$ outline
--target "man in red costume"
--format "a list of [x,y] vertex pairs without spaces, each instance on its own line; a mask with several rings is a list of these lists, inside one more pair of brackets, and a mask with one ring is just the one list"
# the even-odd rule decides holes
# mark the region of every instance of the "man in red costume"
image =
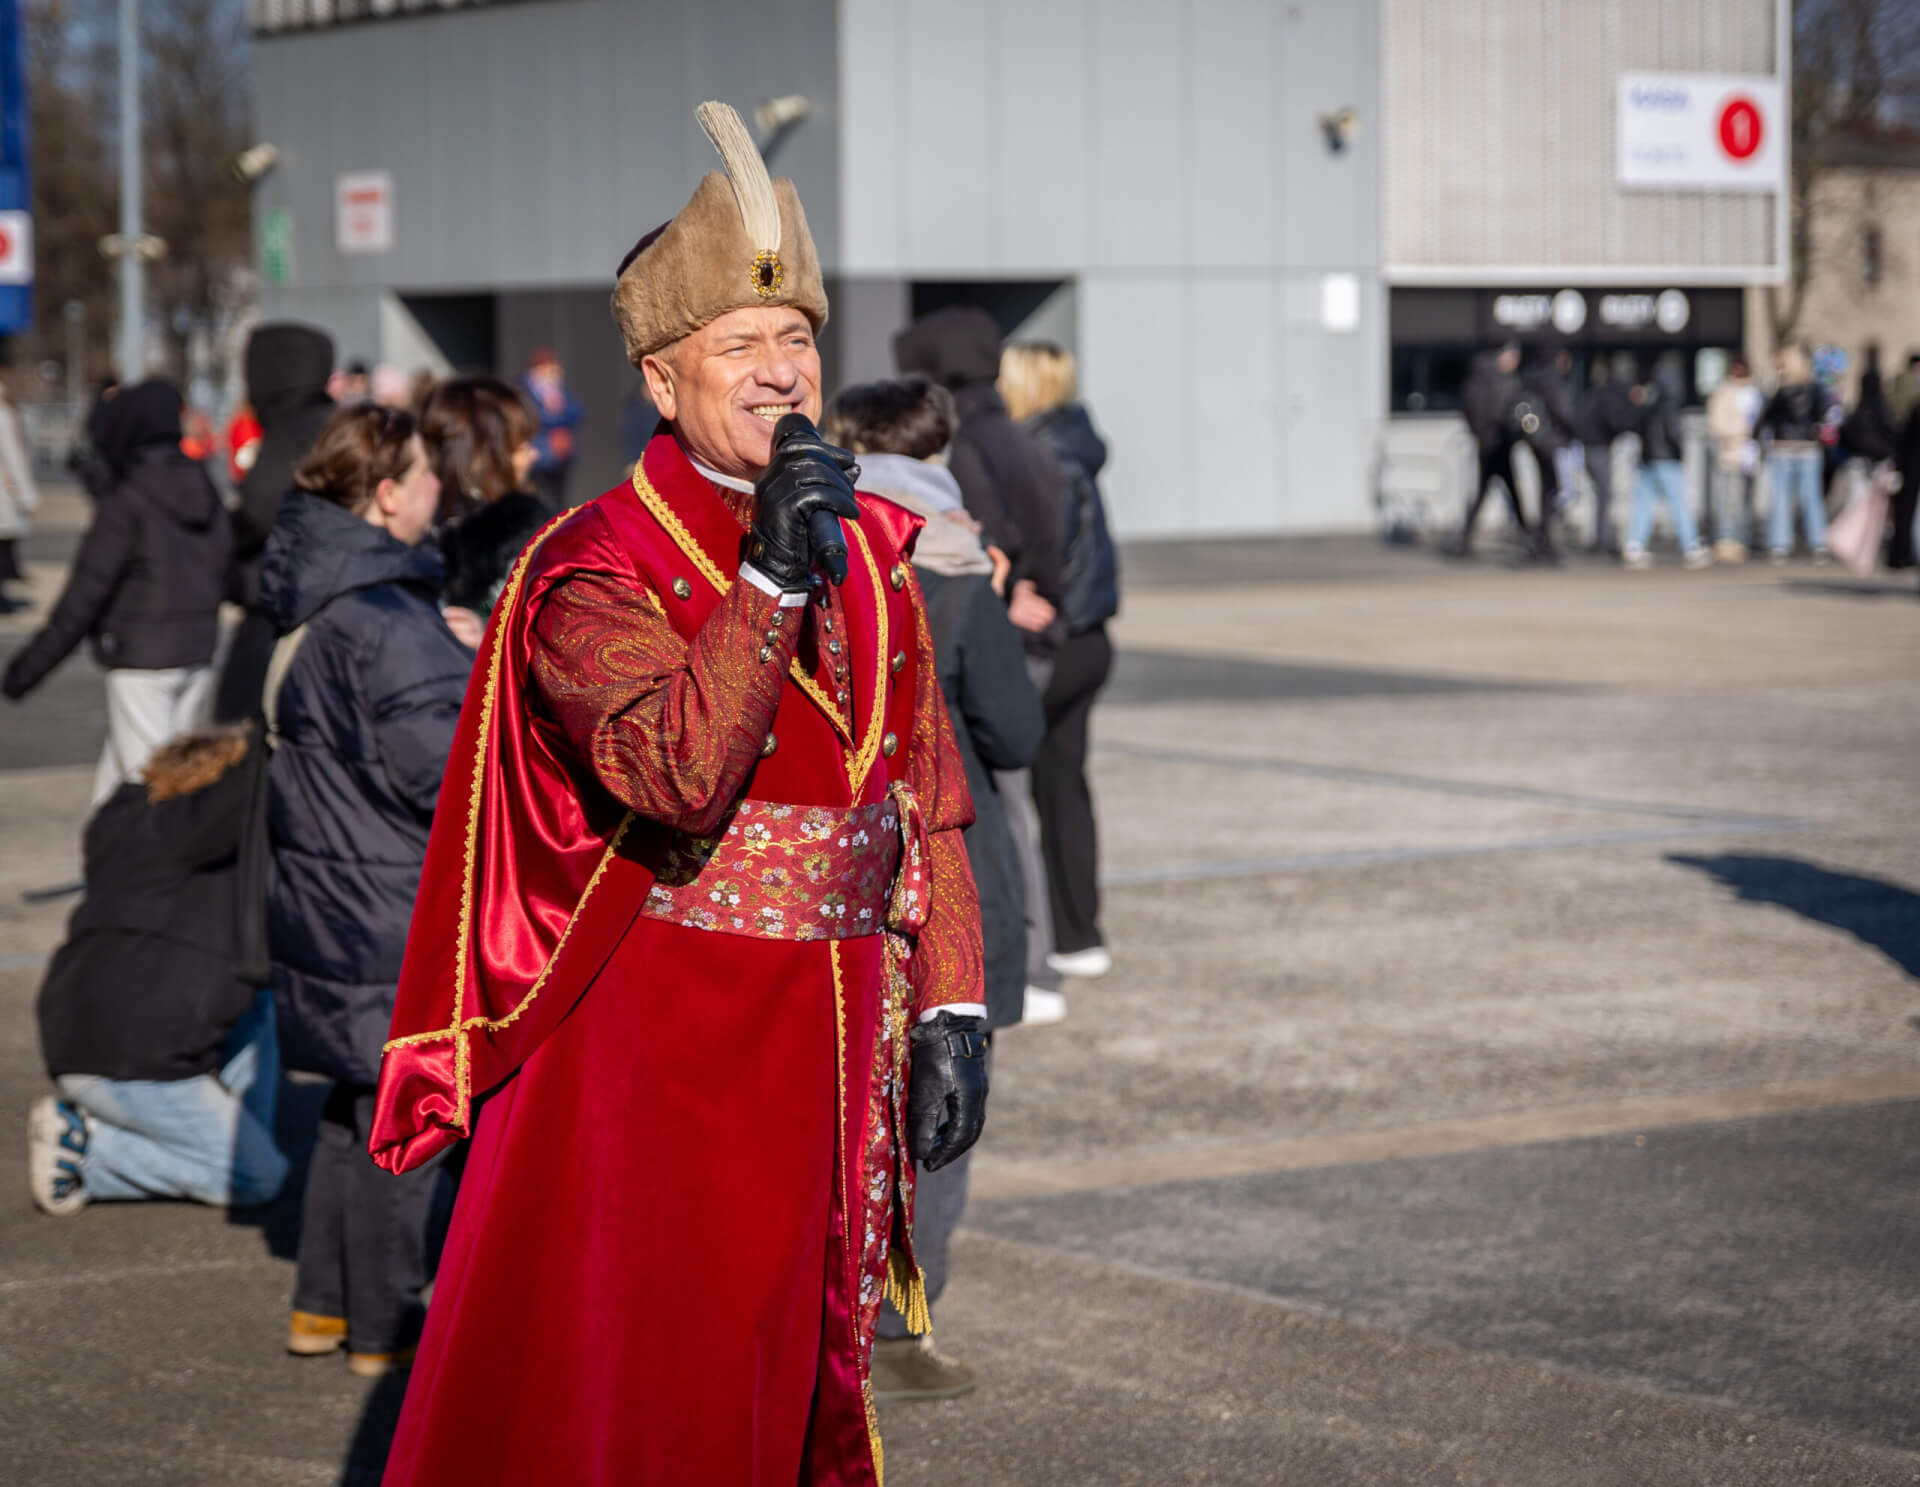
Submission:
[[867,1370],[882,1296],[924,1323],[925,1298],[909,1246],[914,1159],[943,1166],[978,1138],[985,1099],[978,903],[959,834],[973,812],[936,677],[924,609],[907,561],[919,519],[852,489],[852,459],[811,431],[821,400],[815,334],[828,313],[816,255],[792,184],[772,181],[733,111],[708,103],[699,113],[728,170],[708,174],[685,210],[638,245],[618,273],[614,315],[664,421],[629,481],[550,525],[520,561],[490,621],[442,790],[379,1089],[372,1149],[381,1166],[404,1171],[471,1133],[463,1184],[385,1480],[390,1484],[878,1484],[882,1465]]

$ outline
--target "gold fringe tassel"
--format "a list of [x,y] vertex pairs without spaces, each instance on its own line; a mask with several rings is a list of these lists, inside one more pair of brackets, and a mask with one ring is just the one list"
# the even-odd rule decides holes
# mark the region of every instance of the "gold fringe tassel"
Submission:
[[865,1392],[865,1405],[871,1452],[874,1464],[876,1483],[883,1487],[884,1481],[884,1455],[875,1405],[871,1396],[871,1385],[867,1384]]
[[923,1275],[918,1266],[912,1264],[901,1249],[895,1248],[889,1254],[889,1271],[885,1294],[885,1299],[896,1308],[903,1318],[910,1333],[922,1336],[931,1331],[931,1319]]

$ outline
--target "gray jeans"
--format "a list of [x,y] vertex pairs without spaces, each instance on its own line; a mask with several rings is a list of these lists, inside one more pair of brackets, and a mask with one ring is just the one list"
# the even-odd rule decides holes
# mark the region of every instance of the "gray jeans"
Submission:
[[92,804],[97,807],[123,783],[137,779],[154,752],[175,736],[205,726],[212,701],[213,670],[208,663],[192,666],[150,670],[116,669],[106,672],[107,738],[97,767]]
[[[1055,949],[1044,860],[1040,843],[1040,825],[1031,787],[1031,771],[995,771],[994,779],[1004,807],[1009,830],[1020,865],[1026,904],[1028,958],[1027,977],[1029,984],[1051,989],[1059,986],[1061,977],[1048,966],[1048,957]],[[1053,671],[1053,660],[1028,657],[1026,665],[1036,690],[1044,696]]]

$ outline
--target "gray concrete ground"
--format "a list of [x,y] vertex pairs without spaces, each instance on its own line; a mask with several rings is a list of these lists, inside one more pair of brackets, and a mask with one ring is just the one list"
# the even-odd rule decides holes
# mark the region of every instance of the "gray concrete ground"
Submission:
[[[1002,1037],[991,1121],[937,1336],[984,1377],[970,1399],[882,1411],[891,1484],[1889,1484],[1920,1482],[1920,845],[1920,605],[1907,583],[1856,583],[1825,568],[1539,572],[1332,543],[1222,554],[1203,545],[1138,555],[1113,691],[1096,724],[1114,974],[1070,989],[1069,1021]],[[35,1214],[18,1180],[0,1185],[0,1478],[16,1483],[370,1483],[400,1391],[280,1354],[293,1207],[231,1216],[173,1205],[100,1206],[64,1222]],[[16,1120],[41,1087],[31,999],[71,901],[27,902],[22,893],[69,880],[100,725],[97,678],[82,660],[0,719],[0,1107]],[[56,587],[74,507],[56,503],[34,578],[42,599]],[[313,1099],[295,1086],[282,1123],[297,1148]]]

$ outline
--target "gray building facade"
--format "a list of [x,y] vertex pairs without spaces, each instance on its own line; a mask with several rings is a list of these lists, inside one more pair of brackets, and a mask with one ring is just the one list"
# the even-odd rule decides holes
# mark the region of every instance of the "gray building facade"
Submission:
[[[1083,394],[1113,447],[1105,484],[1116,530],[1128,536],[1324,531],[1371,526],[1398,410],[1413,411],[1405,342],[1412,326],[1466,336],[1421,363],[1429,392],[1493,334],[1475,296],[1501,289],[1581,289],[1595,308],[1606,291],[1727,288],[1778,273],[1779,200],[1624,191],[1613,182],[1613,85],[1621,68],[1785,74],[1784,0],[717,0],[467,0],[256,0],[258,130],[281,160],[259,187],[259,217],[286,247],[269,267],[264,309],[326,324],[346,355],[439,369],[518,371],[537,345],[558,350],[586,407],[575,495],[612,483],[651,421],[606,312],[614,267],[636,238],[677,210],[714,157],[691,117],[696,102],[806,98],[806,118],[772,141],[771,165],[799,186],[828,276],[834,314],[822,342],[828,386],[891,372],[890,337],[915,314],[963,298],[988,305],[1009,333],[1060,340],[1080,356]],[[390,234],[371,251],[341,252],[339,190],[370,172],[380,178]]]

